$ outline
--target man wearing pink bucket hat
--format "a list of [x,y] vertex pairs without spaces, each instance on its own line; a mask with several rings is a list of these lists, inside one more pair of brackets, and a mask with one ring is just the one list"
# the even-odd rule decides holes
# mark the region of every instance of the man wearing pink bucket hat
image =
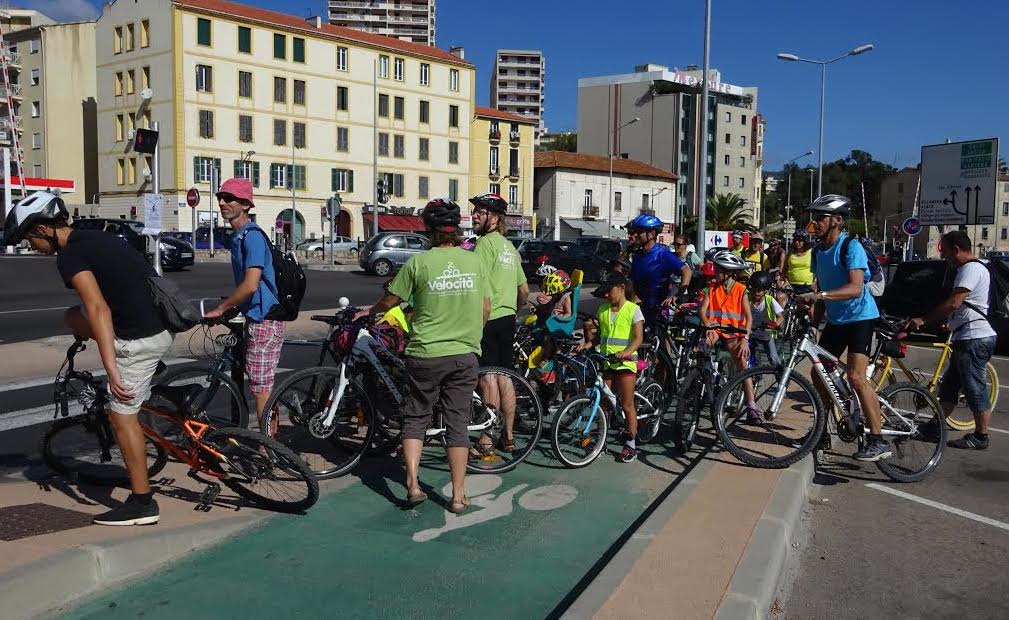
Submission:
[[205,318],[217,318],[238,307],[247,320],[246,371],[249,377],[249,387],[255,400],[258,417],[262,418],[267,400],[272,389],[277,365],[279,361],[286,325],[283,321],[269,319],[270,312],[278,303],[276,280],[269,239],[266,232],[250,219],[249,210],[254,207],[252,181],[242,178],[230,178],[222,184],[216,195],[221,213],[235,231],[231,239],[231,258],[236,288],[217,308],[207,314]]

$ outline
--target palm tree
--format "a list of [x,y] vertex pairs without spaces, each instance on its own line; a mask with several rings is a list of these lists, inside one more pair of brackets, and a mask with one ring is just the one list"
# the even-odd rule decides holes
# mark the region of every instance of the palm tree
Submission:
[[720,230],[725,231],[736,230],[753,231],[757,229],[751,224],[752,211],[747,205],[747,200],[736,194],[718,194],[708,199],[706,207],[706,228],[710,230]]

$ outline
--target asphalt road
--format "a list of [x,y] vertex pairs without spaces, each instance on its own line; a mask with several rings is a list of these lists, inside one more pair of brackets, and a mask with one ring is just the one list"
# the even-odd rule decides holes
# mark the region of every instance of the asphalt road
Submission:
[[[5,256],[0,258],[0,280],[3,284],[3,292],[0,296],[0,344],[33,340],[67,333],[62,325],[62,313],[66,307],[80,303],[74,291],[64,288],[55,266],[55,257]],[[324,272],[311,270],[307,272],[308,285],[301,309],[312,310],[336,307],[338,298],[346,296],[354,303],[371,303],[380,296],[383,279],[358,272]],[[184,271],[165,273],[173,280],[193,299],[203,298],[217,299],[232,292],[234,282],[230,263],[199,263]]]

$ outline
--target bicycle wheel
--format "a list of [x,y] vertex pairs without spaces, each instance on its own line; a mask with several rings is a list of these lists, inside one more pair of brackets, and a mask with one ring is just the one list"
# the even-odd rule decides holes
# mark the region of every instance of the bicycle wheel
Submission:
[[317,501],[319,493],[318,482],[306,463],[290,449],[263,434],[250,429],[227,428],[213,430],[202,439],[203,444],[223,456],[223,460],[208,458],[214,470],[228,474],[222,481],[240,496],[266,509],[281,512],[300,512],[309,508]]
[[[193,363],[170,368],[158,380],[158,385],[175,386],[198,384],[205,388],[196,394],[190,402],[194,418],[202,414],[206,416],[210,424],[218,428],[235,426],[241,428],[247,428],[249,424],[249,406],[243,392],[229,375],[215,372],[213,364],[201,363]],[[160,432],[160,427],[151,426]]]
[[[129,486],[129,479],[120,450],[117,444],[110,424],[104,413],[99,416],[87,415],[60,419],[53,423],[42,438],[41,452],[46,465],[53,471],[76,482],[106,486]],[[153,477],[165,467],[168,459],[164,449],[146,437],[148,476]]]
[[[714,408],[713,415],[719,437],[726,449],[743,463],[759,468],[784,468],[798,461],[814,448],[825,430],[826,419],[822,402],[807,378],[793,371],[789,375],[783,398],[776,416],[768,420],[771,405],[780,386],[779,377],[781,370],[772,366],[761,366],[739,374],[722,389]],[[754,400],[759,416],[750,416],[746,406],[745,389],[747,379],[754,385]]]
[[[953,410],[945,419],[946,423],[951,429],[961,431],[973,431],[975,427],[975,423],[972,412],[966,403],[964,395],[961,392],[957,405]],[[994,366],[989,362],[986,366],[986,384],[989,394],[990,408],[993,412],[999,395],[1000,388],[998,374]],[[939,393],[938,387],[935,394]]]
[[687,373],[675,398],[676,408],[673,425],[673,440],[675,449],[682,455],[687,453],[692,446],[704,404],[705,394],[705,385],[704,380],[699,370],[693,369]]
[[327,405],[337,390],[342,367],[319,367],[303,369],[292,374],[274,388],[266,405],[260,430],[289,448],[303,459],[314,474],[320,478],[330,478],[343,475],[352,470],[371,443],[375,430],[375,412],[370,397],[357,380],[347,381],[335,415],[327,427],[325,423],[328,416]]
[[[891,442],[892,457],[875,462],[878,468],[892,480],[900,482],[913,482],[921,480],[940,463],[946,442],[947,430],[946,425],[942,423],[943,415],[941,407],[937,399],[920,385],[904,382],[885,389],[880,395],[884,438]],[[891,433],[911,433],[897,436]]]
[[[478,385],[473,397],[473,410],[469,433],[471,444],[485,446],[479,457],[470,458],[466,468],[474,473],[500,473],[509,471],[525,460],[534,448],[542,432],[543,408],[533,386],[513,369],[500,367],[480,368]],[[497,379],[499,393],[504,393],[504,406],[484,401],[482,384],[491,378]],[[505,451],[504,439],[510,425],[514,444],[512,451]],[[511,412],[507,404],[510,400],[508,393],[514,394],[515,409]]]
[[653,440],[658,434],[667,405],[667,399],[662,386],[654,380],[648,382],[641,386],[636,388],[634,397],[638,422],[637,442],[647,443]]
[[608,428],[607,415],[597,403],[595,398],[582,395],[568,400],[559,407],[552,426],[551,443],[555,455],[566,467],[575,468],[583,467],[594,461],[605,450]]

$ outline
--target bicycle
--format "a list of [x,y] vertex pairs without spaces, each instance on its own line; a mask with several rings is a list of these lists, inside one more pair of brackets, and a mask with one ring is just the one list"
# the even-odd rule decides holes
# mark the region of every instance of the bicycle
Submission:
[[[626,418],[615,394],[606,386],[596,365],[603,360],[618,361],[615,356],[604,357],[598,353],[585,356],[591,361],[586,366],[591,376],[590,388],[582,395],[566,400],[558,410],[552,427],[551,442],[555,455],[566,466],[572,468],[584,467],[594,461],[603,452],[611,424],[603,408],[607,405],[613,420],[612,425],[614,430],[622,430],[626,425]],[[662,386],[652,380],[642,386],[636,386],[634,395],[639,431],[637,441],[644,443],[654,437],[654,432],[650,437],[641,433],[641,429],[661,420]]]
[[[931,347],[942,349],[931,377],[926,382],[924,374],[918,369],[910,369],[903,361],[905,356],[899,352],[893,355],[881,354],[882,361],[870,367],[867,373],[876,391],[883,389],[884,384],[891,385],[897,383],[896,372],[893,368],[894,362],[909,381],[923,385],[929,392],[938,397],[941,380],[952,352],[952,335],[948,335],[945,341],[928,343]],[[966,431],[974,431],[975,423],[972,414],[967,408],[955,408],[945,419],[946,424],[953,430]],[[991,409],[994,410],[999,396],[1000,384],[997,370],[989,361],[986,366],[986,381],[988,386]],[[960,394],[960,401],[964,401],[964,396]],[[966,411],[966,417],[963,417],[962,411]]]
[[[367,319],[353,320],[357,308],[348,306],[332,316],[316,315],[310,318],[332,326],[328,340],[339,362],[335,365],[306,368],[291,374],[275,387],[266,405],[261,427],[266,433],[273,425],[278,440],[302,455],[315,475],[323,479],[343,475],[353,469],[365,453],[389,452],[398,445],[402,422],[402,407],[404,400],[405,362],[398,354],[388,349],[368,328]],[[475,473],[506,472],[517,466],[530,454],[542,432],[542,407],[533,387],[512,369],[488,367],[479,369],[480,376],[505,377],[511,381],[516,393],[516,408],[513,419],[513,451],[496,449],[469,461],[468,470]],[[488,437],[498,447],[506,426],[505,413],[483,402],[479,392],[473,392],[473,419],[467,429],[478,438]],[[436,411],[434,428],[427,429],[426,438],[431,441],[441,439],[447,430],[442,426],[440,413]]]
[[[169,455],[190,467],[190,477],[206,485],[197,508],[207,511],[220,493],[220,484],[199,477],[202,473],[222,482],[243,498],[263,508],[284,512],[301,512],[315,504],[319,493],[318,484],[305,464],[291,450],[262,434],[243,428],[217,428],[205,413],[192,411],[188,406],[203,388],[199,385],[170,387],[153,386],[152,400],[143,404],[140,413],[140,425],[146,439],[149,476],[153,477],[165,467]],[[51,470],[74,481],[107,486],[125,486],[128,480],[107,412],[108,396],[104,385],[89,372],[75,370],[74,357],[87,347],[82,340],[78,339],[67,350],[66,359],[57,376],[54,394],[57,419],[44,435],[41,448],[44,461]],[[83,406],[84,414],[68,417],[71,397]],[[162,434],[149,422],[153,419],[173,430]],[[152,401],[167,401],[169,408]],[[267,496],[274,489],[279,497]]]
[[[751,466],[763,468],[783,468],[796,462],[814,449],[827,431],[827,410],[809,379],[795,372],[797,364],[807,358],[829,394],[837,434],[844,443],[857,442],[861,449],[869,431],[863,418],[860,405],[844,373],[840,360],[816,344],[812,335],[813,326],[807,314],[797,314],[802,335],[784,366],[761,366],[742,373],[725,387],[715,406],[715,426],[722,444],[740,461]],[[913,383],[897,383],[878,394],[882,417],[882,435],[892,441],[893,456],[876,461],[877,467],[890,479],[901,482],[919,481],[940,464],[946,437],[946,426],[940,422],[941,408],[935,397],[921,386]],[[887,343],[901,340],[898,327],[881,320],[876,329],[877,343],[869,360],[874,360]],[[738,406],[736,397],[747,379],[753,382],[759,415],[752,419],[743,407]]]

